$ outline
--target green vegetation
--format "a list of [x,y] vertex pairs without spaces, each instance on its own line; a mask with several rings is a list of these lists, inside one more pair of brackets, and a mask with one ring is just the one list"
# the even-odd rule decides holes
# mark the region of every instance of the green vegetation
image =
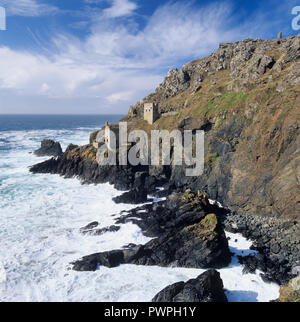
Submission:
[[214,114],[218,115],[224,112],[226,112],[232,110],[237,110],[243,107],[244,107],[247,97],[244,93],[240,92],[228,92],[210,100],[204,108],[198,110],[198,114],[203,117],[208,117]]
[[215,214],[209,214],[205,216],[206,217],[199,222],[201,223],[196,224],[186,227],[186,230],[196,236],[202,237],[205,236],[210,236],[212,239],[217,237],[218,235],[216,231],[217,226],[218,224],[218,220]]
[[215,214],[209,214],[202,220],[201,220],[200,224],[203,228],[204,229],[210,231],[214,231],[216,229],[218,222],[217,218]]

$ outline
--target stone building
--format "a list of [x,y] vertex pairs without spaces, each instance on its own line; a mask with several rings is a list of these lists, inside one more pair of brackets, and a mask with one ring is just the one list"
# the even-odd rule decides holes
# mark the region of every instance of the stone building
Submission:
[[158,105],[154,103],[145,103],[144,106],[144,120],[146,120],[149,124],[153,124],[157,119],[159,117],[158,112]]
[[[97,149],[99,148],[102,143],[103,145],[103,140],[109,150],[115,150],[118,148],[119,144],[119,126],[117,125],[110,125],[107,121],[105,125],[98,134],[96,139],[97,140],[93,142],[93,146]],[[112,144],[113,140],[112,136],[115,135],[116,144],[115,148],[113,145],[115,144]],[[104,134],[104,139],[103,137]]]

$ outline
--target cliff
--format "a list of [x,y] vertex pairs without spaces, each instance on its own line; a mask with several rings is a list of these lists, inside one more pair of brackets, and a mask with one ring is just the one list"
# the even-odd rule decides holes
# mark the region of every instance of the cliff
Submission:
[[[233,43],[222,43],[217,51],[209,56],[186,64],[179,70],[171,70],[168,75],[155,91],[130,108],[129,112],[121,121],[128,121],[128,130],[144,129],[147,133],[154,129],[205,130],[205,166],[204,175],[197,177],[186,177],[184,167],[136,167],[126,166],[100,167],[96,161],[96,149],[92,146],[98,131],[91,134],[89,145],[80,147],[70,145],[63,156],[32,166],[31,171],[37,173],[58,173],[67,177],[77,176],[86,183],[96,183],[109,182],[115,184],[117,189],[144,189],[149,192],[159,185],[164,185],[167,193],[189,190],[206,192],[210,198],[218,201],[231,210],[223,223],[227,230],[242,233],[253,240],[255,246],[260,252],[258,257],[245,259],[243,264],[251,268],[264,270],[266,279],[284,283],[294,276],[291,269],[299,264],[300,250],[300,135],[299,127],[300,114],[300,36],[269,40],[249,39]],[[152,102],[158,104],[160,117],[151,125],[144,121],[143,108],[145,102]]]
[[[143,120],[143,103],[149,101],[157,103],[162,117],[153,124],[152,129],[201,129],[206,131],[205,142],[206,168],[204,176],[188,180],[184,177],[182,169],[176,168],[172,170],[171,181],[176,187],[188,186],[193,188],[207,191],[211,197],[237,211],[257,214],[283,216],[295,219],[300,217],[300,133],[299,129],[300,109],[300,36],[283,39],[259,40],[248,39],[234,43],[222,43],[216,52],[206,58],[197,60],[185,65],[179,70],[171,70],[161,85],[151,94],[130,108],[128,115],[124,118],[135,127],[148,128]],[[178,113],[168,117],[169,111]]]

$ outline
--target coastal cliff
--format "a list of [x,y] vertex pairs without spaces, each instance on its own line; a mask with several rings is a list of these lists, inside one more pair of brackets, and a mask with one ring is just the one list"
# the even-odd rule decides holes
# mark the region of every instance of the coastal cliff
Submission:
[[[225,229],[242,233],[253,241],[262,256],[245,260],[243,264],[266,271],[266,278],[283,284],[293,277],[292,268],[300,264],[300,133],[299,129],[300,111],[300,35],[283,39],[272,39],[268,40],[248,39],[233,43],[222,43],[217,51],[209,56],[184,65],[182,69],[171,70],[168,75],[155,91],[130,108],[129,112],[121,121],[128,121],[128,129],[141,129],[148,132],[154,129],[205,130],[205,168],[203,176],[190,178],[185,176],[184,167],[112,166],[100,167],[96,161],[96,149],[92,146],[98,132],[91,133],[90,144],[81,147],[70,145],[62,156],[33,166],[30,170],[35,173],[54,173],[69,177],[77,177],[86,183],[96,183],[111,182],[118,190],[141,189],[151,192],[159,185],[164,185],[166,193],[183,192],[190,189],[207,193],[210,198],[218,201],[232,211],[224,220]],[[145,102],[152,102],[158,105],[160,117],[151,125],[144,120],[143,107]]]

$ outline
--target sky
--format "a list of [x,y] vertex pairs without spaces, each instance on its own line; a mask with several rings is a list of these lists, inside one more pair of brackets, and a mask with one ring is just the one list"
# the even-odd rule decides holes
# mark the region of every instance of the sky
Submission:
[[296,6],[300,6],[300,0],[249,0],[237,1],[179,0],[175,1],[155,0],[0,0],[0,6],[6,10],[6,30],[0,30],[0,114],[126,114],[130,106],[155,90],[171,68],[181,68],[183,64],[195,59],[207,56],[218,48],[220,42],[241,40],[247,38],[276,38],[279,31],[283,32],[284,37],[300,33],[292,29],[292,9]]

